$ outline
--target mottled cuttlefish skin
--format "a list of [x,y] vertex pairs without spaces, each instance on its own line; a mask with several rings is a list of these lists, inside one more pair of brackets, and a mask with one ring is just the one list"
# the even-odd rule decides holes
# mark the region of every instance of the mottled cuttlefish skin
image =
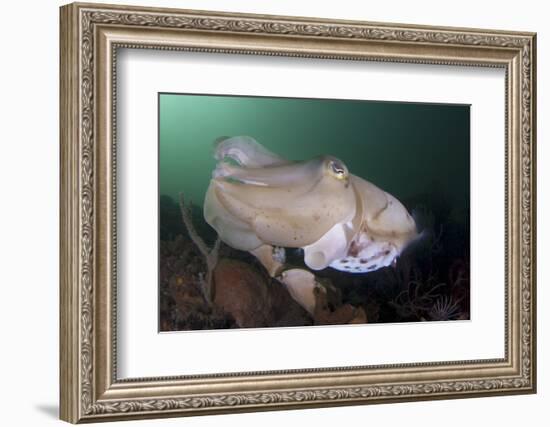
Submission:
[[329,267],[348,273],[367,273],[392,264],[409,242],[417,236],[416,224],[406,209],[396,198],[369,182],[350,173],[343,161],[332,156],[320,156],[304,161],[289,161],[271,152],[249,137],[234,137],[219,141],[214,155],[218,162],[205,198],[204,215],[206,220],[218,233],[220,239],[233,248],[247,251],[255,255],[273,274],[281,265],[265,259],[273,247],[300,248],[304,249],[304,262],[311,270],[320,270]]

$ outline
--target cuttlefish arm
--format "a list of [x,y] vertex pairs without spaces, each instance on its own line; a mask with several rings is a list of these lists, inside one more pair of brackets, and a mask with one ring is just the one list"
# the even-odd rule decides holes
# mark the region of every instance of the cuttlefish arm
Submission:
[[286,258],[285,249],[280,247],[274,247],[270,245],[266,245],[264,244],[253,250],[249,252],[256,257],[265,268],[270,276],[273,277],[282,270],[286,262]]
[[306,310],[309,314],[313,316],[315,312],[316,304],[315,289],[324,289],[317,281],[316,277],[311,272],[301,269],[290,269],[283,272],[276,278],[285,286],[292,298]]
[[352,221],[345,223],[337,223],[326,233],[321,238],[310,245],[304,246],[304,261],[307,266],[314,270],[321,270],[329,266],[336,259],[340,259],[346,256],[350,242],[353,237]]

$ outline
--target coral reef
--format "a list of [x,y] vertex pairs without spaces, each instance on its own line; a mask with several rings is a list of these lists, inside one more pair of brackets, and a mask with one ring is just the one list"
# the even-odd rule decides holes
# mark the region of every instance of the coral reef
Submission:
[[272,279],[254,266],[239,260],[223,258],[216,268],[214,274],[215,281],[214,306],[231,315],[238,327],[245,328],[277,326],[297,326],[311,324],[311,319],[306,311],[296,303],[280,283]]

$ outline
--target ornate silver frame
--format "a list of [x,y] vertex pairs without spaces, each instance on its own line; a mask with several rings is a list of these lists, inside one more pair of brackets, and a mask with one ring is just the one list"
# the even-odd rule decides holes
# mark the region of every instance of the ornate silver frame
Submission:
[[[60,348],[61,419],[74,423],[82,422],[296,408],[527,393],[536,392],[535,288],[536,207],[535,158],[535,34],[503,31],[430,27],[360,22],[89,4],[73,4],[61,7],[60,133],[61,137]],[[506,71],[506,199],[506,334],[504,359],[433,363],[245,373],[171,378],[117,379],[115,356],[116,289],[113,278],[116,271],[115,195],[114,179],[116,162],[114,154],[116,85],[115,66],[117,47],[161,49],[400,62],[501,67]]]

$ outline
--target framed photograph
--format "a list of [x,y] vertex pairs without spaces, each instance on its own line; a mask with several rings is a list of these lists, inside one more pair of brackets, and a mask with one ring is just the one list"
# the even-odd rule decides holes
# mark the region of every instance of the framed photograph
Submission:
[[529,393],[536,392],[535,250],[536,220],[535,126],[536,38],[533,33],[391,24],[74,3],[61,8],[61,219],[60,348],[61,419],[74,423],[82,422]]

